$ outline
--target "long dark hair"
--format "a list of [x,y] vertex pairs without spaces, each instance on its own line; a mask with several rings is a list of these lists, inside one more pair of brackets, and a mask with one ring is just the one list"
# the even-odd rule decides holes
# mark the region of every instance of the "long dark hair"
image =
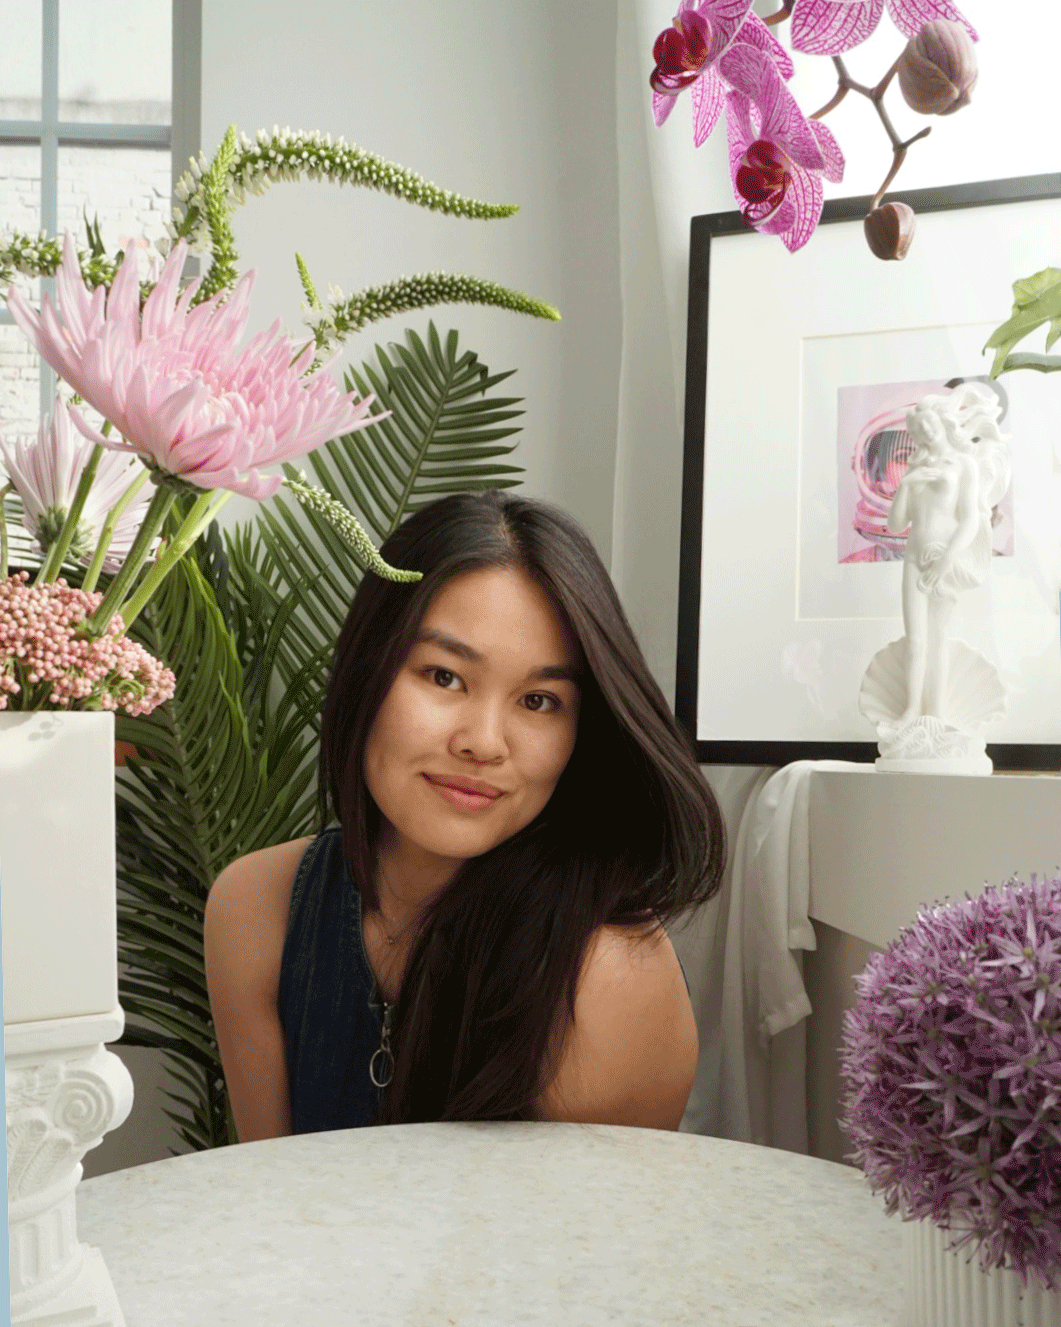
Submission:
[[693,743],[677,724],[644,659],[606,570],[586,534],[572,518],[551,504],[493,489],[444,497],[409,516],[379,550],[389,565],[423,572],[419,583],[396,583],[365,573],[339,637],[323,712],[318,785],[320,829],[329,825],[329,802],[342,831],[346,863],[368,910],[378,907],[375,874],[381,815],[366,786],[362,768],[367,734],[411,647],[430,601],[455,576],[488,566],[518,567],[543,589],[565,619],[579,645],[581,704],[575,748],[547,804],[529,825],[488,851],[464,862],[418,918],[391,1031],[395,1068],[377,1123],[534,1119],[533,1105],[554,1074],[564,1034],[573,1019],[576,985],[587,942],[602,924],[635,928],[670,920],[710,899],[719,890],[726,852],[723,818],[697,763]]

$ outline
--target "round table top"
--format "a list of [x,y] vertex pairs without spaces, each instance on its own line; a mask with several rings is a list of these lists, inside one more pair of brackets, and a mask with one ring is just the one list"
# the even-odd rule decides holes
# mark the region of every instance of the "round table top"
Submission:
[[125,1169],[81,1182],[77,1191],[78,1237],[101,1250],[129,1327],[291,1327],[294,1323],[489,1327],[543,1324],[747,1327],[897,1327],[902,1313],[901,1230],[855,1169],[776,1149],[677,1132],[568,1123],[476,1122],[386,1126],[301,1135],[215,1149]]

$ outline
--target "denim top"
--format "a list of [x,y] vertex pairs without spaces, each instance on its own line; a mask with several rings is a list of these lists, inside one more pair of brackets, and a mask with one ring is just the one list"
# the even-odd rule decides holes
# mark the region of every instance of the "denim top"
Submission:
[[[278,1011],[284,1034],[290,1092],[292,1132],[298,1134],[349,1128],[375,1124],[384,1092],[373,1084],[369,1065],[381,1042],[383,1005],[363,943],[361,896],[345,864],[340,827],[334,827],[317,836],[306,848],[293,883],[278,993]],[[393,1063],[386,1054],[376,1059],[376,1078],[387,1080]]]
[[[299,1134],[366,1126],[376,1123],[385,1090],[374,1085],[369,1066],[381,1043],[384,1007],[364,946],[361,896],[345,864],[340,827],[331,827],[312,840],[303,854],[293,885],[278,988],[278,1011],[284,1035],[290,1094],[292,1133]],[[393,1062],[386,1053],[375,1058],[376,1079],[388,1080]]]

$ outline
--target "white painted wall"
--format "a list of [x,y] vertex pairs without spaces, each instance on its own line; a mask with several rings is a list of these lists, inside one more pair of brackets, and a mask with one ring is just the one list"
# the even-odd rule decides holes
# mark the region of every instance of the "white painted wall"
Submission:
[[[510,460],[525,467],[526,491],[559,502],[584,523],[606,563],[610,556],[619,345],[618,218],[614,106],[615,7],[607,0],[572,6],[565,0],[467,0],[447,5],[311,0],[296,6],[274,0],[205,0],[203,8],[203,143],[210,154],[231,121],[250,133],[273,124],[340,134],[456,193],[521,205],[519,214],[503,221],[475,221],[439,216],[373,192],[314,183],[277,185],[237,213],[235,228],[245,265],[259,268],[251,316],[254,329],[281,315],[293,332],[300,329],[301,294],[293,254],[301,250],[320,289],[331,281],[348,294],[364,286],[430,269],[479,275],[539,297],[561,309],[563,322],[555,324],[496,310],[457,305],[395,317],[348,341],[345,362],[361,362],[376,341],[399,338],[405,328],[454,327],[490,368],[519,370],[506,386],[527,399],[519,450]],[[248,507],[235,499],[227,517],[245,518]]]

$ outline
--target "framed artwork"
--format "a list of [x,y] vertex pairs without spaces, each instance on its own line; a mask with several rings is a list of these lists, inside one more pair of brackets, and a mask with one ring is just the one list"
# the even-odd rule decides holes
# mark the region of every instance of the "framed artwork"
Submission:
[[675,712],[695,741],[700,763],[780,765],[804,758],[874,761],[877,732],[857,707],[862,678],[874,653],[904,635],[901,602],[903,536],[887,535],[886,512],[911,447],[904,411],[921,396],[978,378],[1001,398],[1000,428],[1011,440],[1013,474],[1010,488],[993,512],[992,565],[986,583],[960,595],[949,634],[983,652],[998,668],[1010,695],[1008,712],[984,731],[995,769],[1061,769],[1061,382],[1052,375],[1012,371],[992,383],[986,339],[1010,314],[1013,282],[1061,259],[1061,175],[1051,174],[904,193],[918,217],[915,241],[902,262],[880,262],[868,250],[862,228],[870,197],[828,201],[813,239],[793,255],[778,240],[746,228],[738,211],[694,217],[691,230],[677,670]]

